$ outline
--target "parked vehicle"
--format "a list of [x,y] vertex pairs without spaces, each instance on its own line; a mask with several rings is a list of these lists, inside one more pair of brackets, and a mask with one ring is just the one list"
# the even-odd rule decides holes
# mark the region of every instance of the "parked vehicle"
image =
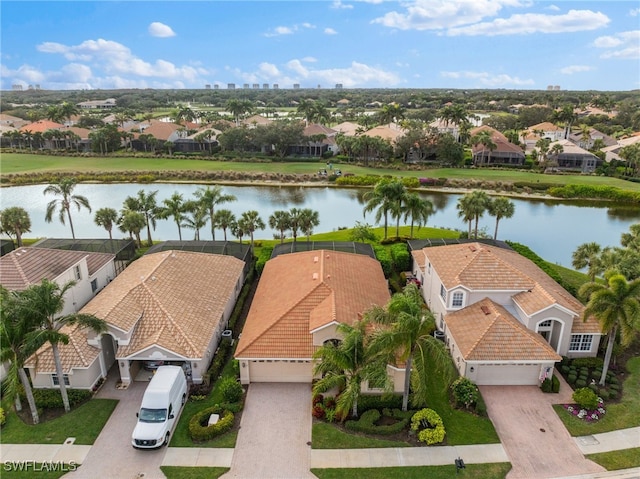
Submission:
[[136,448],[158,448],[168,444],[171,435],[187,398],[187,383],[183,368],[179,366],[161,366],[157,369],[145,391],[139,412],[137,413],[138,421],[132,435],[132,445]]

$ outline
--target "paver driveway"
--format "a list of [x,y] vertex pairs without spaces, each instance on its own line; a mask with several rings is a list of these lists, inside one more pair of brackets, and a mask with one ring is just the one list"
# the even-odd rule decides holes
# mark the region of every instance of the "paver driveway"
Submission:
[[494,425],[513,467],[506,479],[542,479],[606,471],[602,467],[584,457],[553,409],[551,404],[571,402],[572,390],[562,379],[561,394],[545,394],[536,386],[479,386],[487,407],[487,411]]
[[249,387],[240,425],[240,429],[233,457],[231,470],[221,477],[228,479],[293,479],[316,478],[309,470],[310,465],[311,417],[310,411],[311,399],[311,385],[290,383],[252,383]]

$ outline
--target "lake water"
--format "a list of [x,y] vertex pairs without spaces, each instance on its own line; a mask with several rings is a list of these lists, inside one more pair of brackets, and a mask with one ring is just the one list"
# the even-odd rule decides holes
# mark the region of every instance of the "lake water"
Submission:
[[[631,224],[640,222],[640,208],[618,207],[603,203],[595,205],[584,202],[564,202],[552,200],[534,200],[512,199],[515,205],[515,216],[500,221],[498,239],[515,241],[526,245],[547,260],[571,267],[571,253],[582,243],[595,242],[603,246],[619,246],[621,234],[628,231]],[[270,215],[277,210],[287,210],[293,208],[310,208],[319,212],[320,224],[315,231],[324,232],[336,230],[341,227],[351,227],[358,221],[375,225],[374,213],[363,216],[362,190],[327,187],[257,186],[223,186],[224,193],[235,195],[239,200],[217,207],[229,209],[238,217],[245,211],[257,209],[266,225]],[[0,207],[21,206],[29,212],[32,223],[32,232],[26,236],[58,238],[71,236],[69,226],[60,224],[56,214],[52,223],[44,222],[46,204],[55,197],[43,194],[44,185],[0,188]],[[191,199],[199,185],[183,184],[79,184],[74,193],[87,196],[94,212],[101,207],[111,207],[119,211],[126,196],[135,196],[138,190],[158,191],[157,199],[159,204],[175,192],[182,193],[185,199]],[[430,193],[423,195],[433,202],[437,210],[428,222],[428,226],[452,228],[467,231],[467,224],[458,219],[456,205],[460,194]],[[107,238],[107,232],[93,222],[93,214],[84,209],[71,211],[77,238]],[[177,227],[172,219],[157,221],[157,229],[151,234],[154,240],[178,239]],[[479,227],[493,236],[496,218],[486,215],[480,220]],[[268,229],[255,233],[255,239],[273,239],[275,231]],[[200,231],[201,240],[211,239],[210,225]],[[194,231],[183,228],[183,239],[192,239]],[[126,235],[114,228],[114,238],[121,238]],[[216,239],[222,239],[222,231],[216,231]],[[394,234],[392,224],[389,233]],[[141,237],[146,237],[146,229]]]

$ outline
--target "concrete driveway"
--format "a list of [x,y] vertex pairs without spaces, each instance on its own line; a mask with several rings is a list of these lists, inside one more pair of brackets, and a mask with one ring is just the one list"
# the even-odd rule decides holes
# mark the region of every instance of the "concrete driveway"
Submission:
[[311,385],[291,383],[252,383],[249,387],[240,425],[240,429],[233,456],[231,470],[221,477],[227,479],[293,479],[316,478],[310,472],[311,410]]
[[553,409],[552,404],[572,402],[571,398],[572,390],[561,378],[561,389],[559,394],[545,394],[536,386],[479,386],[480,390],[487,405],[487,410],[513,467],[507,477],[509,479],[542,479],[606,471],[602,467],[585,458]]

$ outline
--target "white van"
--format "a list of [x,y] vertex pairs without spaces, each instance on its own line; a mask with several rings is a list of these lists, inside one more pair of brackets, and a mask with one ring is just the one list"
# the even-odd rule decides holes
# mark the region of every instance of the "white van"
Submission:
[[183,406],[187,398],[187,383],[183,369],[179,366],[159,366],[153,376],[144,394],[138,415],[138,422],[132,434],[132,445],[136,448],[157,448],[169,443],[170,436],[177,422]]

